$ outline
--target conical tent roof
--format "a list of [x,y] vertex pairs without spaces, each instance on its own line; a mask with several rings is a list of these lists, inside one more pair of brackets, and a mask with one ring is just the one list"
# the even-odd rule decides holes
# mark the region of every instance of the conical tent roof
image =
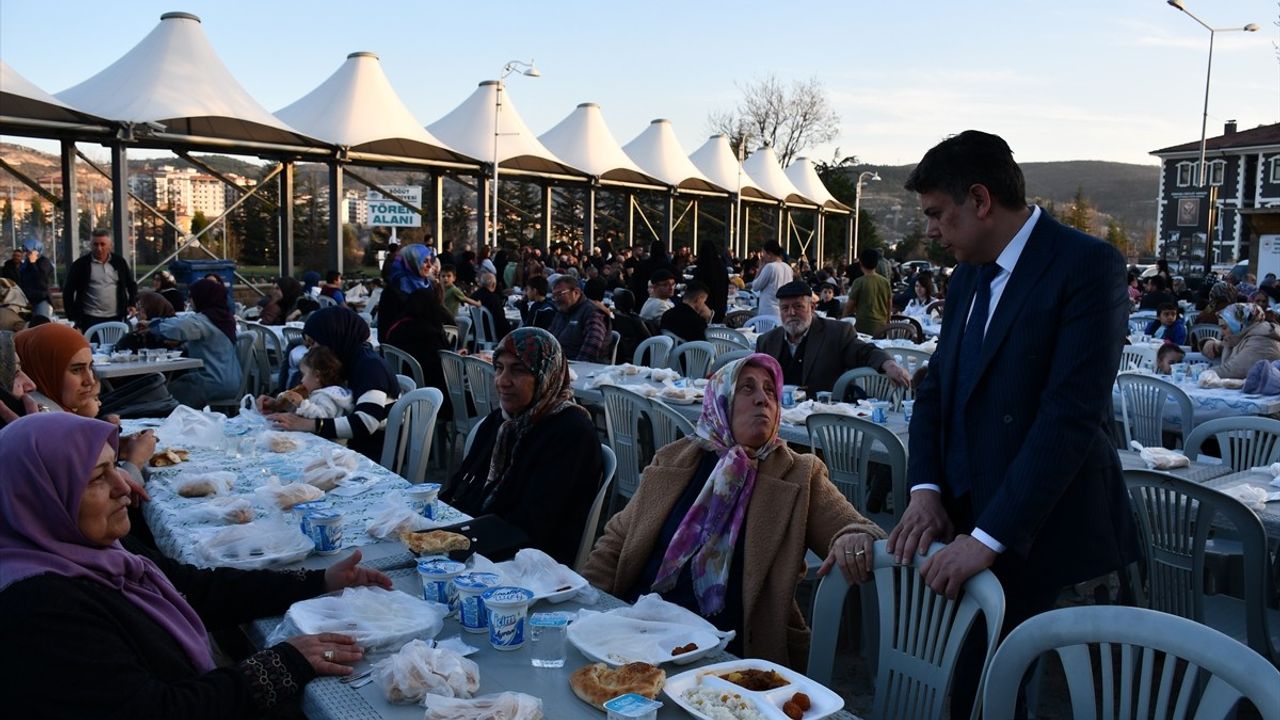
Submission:
[[646,173],[660,180],[665,184],[678,189],[717,193],[723,193],[727,190],[712,182],[693,164],[680,144],[668,119],[654,119],[646,129],[623,148],[627,155]]
[[644,173],[623,150],[606,124],[599,106],[594,103],[582,103],[559,123],[538,138],[543,145],[566,162],[594,177],[607,181],[660,186],[662,182]]
[[2,60],[0,60],[0,113],[10,118],[43,120],[73,123],[104,123],[102,119],[75,109],[33,84]]
[[785,171],[787,177],[804,196],[819,203],[823,208],[847,211],[852,211],[849,207],[838,201],[829,191],[818,175],[811,161],[805,157],[797,157]]
[[800,192],[782,170],[772,147],[766,145],[751,154],[743,164],[744,169],[758,182],[761,189],[773,196],[781,199],[788,204],[798,204],[819,205]]
[[138,123],[159,122],[171,133],[255,142],[315,144],[273,116],[248,95],[216,54],[202,30],[199,18],[188,13],[165,13],[156,27],[134,47],[110,66],[83,82],[58,94],[59,100],[111,120]]
[[712,182],[732,192],[739,187],[742,197],[772,201],[777,200],[760,189],[752,178],[742,169],[725,135],[718,134],[712,136],[690,156],[691,162]]
[[[480,83],[476,90],[459,106],[426,129],[458,152],[490,163],[494,158],[496,97],[499,81],[489,80]],[[582,175],[587,174],[568,165],[545,147],[527,127],[513,103],[509,92],[504,89],[502,100],[503,104],[499,118],[497,152],[500,170],[545,174]]]
[[475,162],[453,151],[423,128],[403,103],[388,81],[376,54],[369,52],[355,52],[328,78],[309,93],[275,114],[281,121],[321,141],[364,152],[450,162]]

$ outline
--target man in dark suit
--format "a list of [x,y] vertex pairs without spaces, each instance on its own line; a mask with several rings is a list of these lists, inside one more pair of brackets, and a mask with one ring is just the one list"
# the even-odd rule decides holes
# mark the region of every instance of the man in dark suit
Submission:
[[[921,573],[932,588],[954,598],[967,578],[990,567],[1004,586],[1006,605],[1003,633],[1052,606],[1061,587],[1119,569],[1137,557],[1136,538],[1118,457],[1107,429],[1113,418],[1110,399],[1126,327],[1129,304],[1122,256],[1107,243],[1059,224],[1038,208],[1026,206],[1023,176],[1007,144],[997,136],[968,130],[933,147],[913,171],[904,187],[919,194],[929,238],[952,252],[958,261],[950,286],[947,317],[927,375],[917,393],[910,433],[908,481],[912,489],[910,502],[887,547],[903,564],[938,540],[949,544],[923,565]],[[983,640],[975,631],[966,650],[976,661],[958,661],[952,697],[952,717],[967,716],[976,692]]]
[[705,341],[708,323],[714,314],[708,304],[708,290],[706,286],[693,279],[687,285],[679,303],[661,315],[659,324],[661,330],[673,332],[685,342],[696,341]]
[[781,286],[776,293],[782,324],[758,337],[756,351],[776,357],[783,369],[785,384],[804,386],[811,397],[818,392],[831,390],[836,380],[847,370],[858,367],[869,367],[889,376],[896,385],[904,386],[910,383],[910,375],[886,353],[870,343],[860,341],[853,326],[849,323],[815,316],[812,290],[805,281],[796,280]]

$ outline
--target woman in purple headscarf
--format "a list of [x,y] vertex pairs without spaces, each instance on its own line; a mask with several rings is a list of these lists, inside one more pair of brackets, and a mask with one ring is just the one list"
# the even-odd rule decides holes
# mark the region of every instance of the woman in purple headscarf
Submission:
[[188,357],[203,360],[203,367],[174,378],[169,383],[169,390],[176,400],[191,407],[200,408],[215,400],[224,400],[235,396],[240,386],[242,372],[235,345],[236,325],[227,303],[227,289],[217,280],[203,279],[189,286],[189,295],[196,312],[179,317],[155,319],[139,325],[163,340],[168,347],[183,347]]
[[408,299],[414,292],[425,289],[437,292],[437,299],[443,300],[441,285],[433,280],[437,269],[435,248],[420,244],[410,244],[401,248],[389,268],[388,279],[377,308],[377,327],[380,337],[387,338],[391,326],[404,316],[408,305]]
[[0,489],[0,635],[13,649],[0,664],[0,690],[13,717],[121,717],[226,718],[259,717],[277,706],[295,704],[304,684],[317,675],[346,675],[363,654],[350,638],[333,634],[294,637],[232,666],[215,667],[205,629],[232,628],[243,622],[281,612],[297,600],[353,585],[391,585],[385,575],[356,566],[358,553],[324,571],[297,573],[200,569],[175,563],[131,540],[128,512],[129,490],[114,468],[117,428],[109,424],[61,412],[24,417],[0,430],[0,457],[5,457],[5,477]]
[[643,473],[641,485],[624,510],[611,519],[581,573],[594,585],[630,601],[654,592],[701,615],[721,629],[737,632],[729,651],[743,656],[763,658],[803,669],[807,660],[809,632],[794,598],[796,586],[804,574],[806,549],[827,557],[819,576],[837,566],[852,583],[865,581],[871,567],[874,541],[886,535],[877,525],[861,516],[828,478],[826,466],[815,455],[793,453],[779,437],[782,372],[775,358],[757,353],[725,365],[710,378],[696,432],[661,449]]

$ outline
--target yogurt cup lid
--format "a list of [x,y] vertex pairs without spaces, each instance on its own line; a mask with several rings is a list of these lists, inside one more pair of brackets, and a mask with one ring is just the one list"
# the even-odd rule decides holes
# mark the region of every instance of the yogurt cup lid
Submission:
[[459,562],[438,558],[419,560],[417,567],[419,572],[424,574],[439,575],[445,576],[450,575],[457,575],[463,572],[466,568],[465,564]]
[[604,702],[604,710],[621,714],[627,717],[633,716],[638,717],[663,707],[663,703],[650,699],[636,693],[628,693]]
[[327,510],[311,512],[307,514],[308,519],[313,523],[322,523],[338,521],[342,519],[342,514],[337,512]]
[[484,590],[499,585],[501,581],[501,577],[496,573],[488,572],[468,572],[457,576],[454,580],[455,586],[461,589],[476,590]]
[[511,586],[492,587],[484,592],[481,597],[488,606],[499,607],[513,606],[532,602],[533,594],[529,589]]

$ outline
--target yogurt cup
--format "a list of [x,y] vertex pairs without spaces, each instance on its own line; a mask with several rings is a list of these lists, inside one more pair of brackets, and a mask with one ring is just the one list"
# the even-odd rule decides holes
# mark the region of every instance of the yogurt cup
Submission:
[[501,578],[497,573],[485,572],[466,572],[454,578],[458,602],[459,622],[465,631],[475,633],[487,632],[487,609],[481,596],[486,590],[501,585]]
[[528,607],[533,598],[533,593],[528,589],[510,586],[501,586],[488,589],[481,596],[488,613],[488,633],[491,646],[496,650],[507,651],[518,649],[525,644]]
[[410,506],[419,514],[429,519],[436,519],[437,499],[442,486],[437,483],[423,483],[412,486],[407,492]]
[[341,548],[343,540],[343,514],[333,511],[314,511],[305,515],[307,519],[308,536],[312,539],[317,553],[323,555],[336,554]]
[[454,581],[456,577],[465,571],[467,567],[462,563],[440,557],[421,559],[416,566],[422,582],[424,600],[447,605],[451,614],[458,609],[458,596]]
[[328,512],[333,510],[332,504],[323,500],[315,500],[294,505],[291,511],[293,514],[294,518],[298,520],[300,529],[303,534],[310,537],[309,522],[308,516],[312,513],[321,512]]
[[605,702],[603,706],[607,713],[607,720],[655,720],[658,709],[662,708],[664,704],[635,693],[627,693]]

